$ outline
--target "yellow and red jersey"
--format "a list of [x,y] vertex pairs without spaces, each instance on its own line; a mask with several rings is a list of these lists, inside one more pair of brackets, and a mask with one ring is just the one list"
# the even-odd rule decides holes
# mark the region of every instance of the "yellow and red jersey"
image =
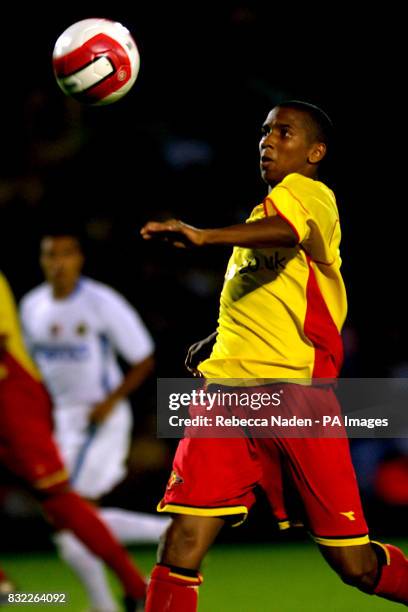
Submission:
[[42,382],[38,371],[25,348],[19,323],[15,302],[7,280],[0,272],[0,461],[13,473],[24,479],[36,489],[45,490],[55,485],[65,483],[69,478],[52,436],[52,423],[50,398]]
[[20,327],[15,301],[8,283],[4,276],[0,271],[0,380],[3,380],[16,373],[27,374],[36,380],[41,380],[41,375],[29,355],[25,347]]
[[341,366],[343,353],[340,333],[347,313],[346,291],[340,271],[341,261],[339,249],[341,234],[338,211],[334,194],[326,185],[294,172],[272,189],[262,204],[255,207],[246,223],[270,216],[279,215],[289,223],[298,237],[298,244],[294,247],[252,248],[234,247],[226,272],[224,286],[221,294],[217,340],[209,358],[200,364],[199,369],[206,378],[216,379],[331,378],[337,376]]

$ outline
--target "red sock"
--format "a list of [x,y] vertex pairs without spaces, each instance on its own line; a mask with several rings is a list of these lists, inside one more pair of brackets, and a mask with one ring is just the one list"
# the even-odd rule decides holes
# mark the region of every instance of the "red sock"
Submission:
[[57,493],[43,501],[43,506],[57,530],[64,529],[72,531],[93,553],[99,557],[115,572],[123,586],[125,593],[135,599],[143,599],[146,592],[146,583],[133,564],[126,550],[119,544],[91,506],[75,493],[71,492]]
[[384,545],[374,541],[374,544],[381,547],[385,554],[386,562],[382,565],[380,577],[376,587],[373,592],[379,596],[390,600],[408,605],[408,560],[400,549],[392,545],[388,544]]
[[145,612],[196,612],[198,603],[198,587],[202,582],[202,576],[197,572],[180,568],[174,568],[158,564],[154,567],[148,587],[147,599],[145,606]]

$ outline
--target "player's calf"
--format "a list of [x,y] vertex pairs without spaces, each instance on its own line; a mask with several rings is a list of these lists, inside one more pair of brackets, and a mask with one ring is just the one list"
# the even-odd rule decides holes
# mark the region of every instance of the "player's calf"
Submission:
[[171,524],[164,535],[164,541],[161,542],[159,548],[160,554],[159,561],[164,564],[196,570],[200,568],[203,559],[214,540],[225,523],[223,519],[213,517],[180,515],[176,515]]
[[68,487],[67,483],[62,483],[57,487],[50,487],[41,491],[39,495],[44,510],[56,530],[70,530],[97,556],[101,558],[117,575],[123,586],[126,595],[136,600],[144,598],[146,591],[145,580],[134,565],[128,554],[111,533],[92,507]]

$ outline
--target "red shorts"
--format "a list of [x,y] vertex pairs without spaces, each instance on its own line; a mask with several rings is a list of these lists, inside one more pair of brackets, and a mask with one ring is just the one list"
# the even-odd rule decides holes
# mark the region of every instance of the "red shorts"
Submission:
[[42,383],[33,378],[7,354],[2,361],[2,366],[7,370],[7,377],[0,380],[0,461],[13,473],[24,480],[37,489],[45,489],[53,485],[66,481],[68,477],[52,435],[52,425],[51,406],[49,396]]
[[[234,524],[239,524],[245,517],[255,500],[254,488],[258,485],[264,489],[276,517],[282,522],[288,520],[283,495],[283,470],[288,471],[302,502],[309,530],[318,543],[330,546],[344,546],[362,544],[369,542],[367,525],[363,513],[355,474],[351,459],[348,440],[344,438],[243,438],[184,438],[179,443],[173,463],[173,468],[164,497],[158,507],[158,511],[194,515],[234,518]],[[286,403],[289,417],[296,403],[324,407],[324,414],[340,414],[340,408],[332,388],[314,388],[291,384],[285,384],[285,401],[280,407],[280,412],[284,415]]]

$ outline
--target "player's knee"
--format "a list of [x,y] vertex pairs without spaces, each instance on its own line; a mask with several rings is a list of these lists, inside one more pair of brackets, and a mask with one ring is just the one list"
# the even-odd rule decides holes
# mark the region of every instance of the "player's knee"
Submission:
[[320,549],[324,557],[329,564],[336,572],[344,583],[355,587],[365,592],[371,593],[376,583],[377,577],[378,563],[376,554],[371,544],[360,545],[341,547],[335,547],[321,546]]
[[337,573],[345,584],[355,587],[362,591],[369,593],[372,592],[376,582],[376,573],[377,573],[375,564],[365,563],[363,564],[350,559],[346,559],[336,569]]
[[159,561],[188,568],[191,564],[195,566],[199,564],[206,552],[203,548],[200,536],[199,523],[189,520],[185,517],[176,517],[162,536],[161,542],[159,546]]
[[183,522],[185,521],[174,521],[164,536],[166,545],[168,550],[183,552],[196,549],[199,545],[199,533],[194,524]]

